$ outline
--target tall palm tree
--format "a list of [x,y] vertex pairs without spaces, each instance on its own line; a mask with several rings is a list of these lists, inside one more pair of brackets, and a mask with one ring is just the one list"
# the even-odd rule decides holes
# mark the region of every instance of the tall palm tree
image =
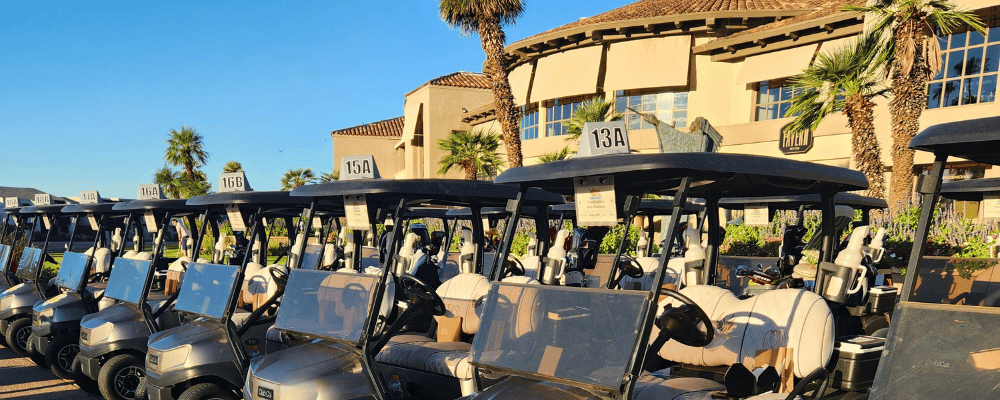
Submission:
[[909,203],[912,189],[913,151],[908,148],[909,141],[919,130],[919,118],[927,103],[927,80],[941,69],[941,50],[934,34],[947,35],[964,24],[981,33],[985,32],[984,26],[977,16],[970,12],[958,10],[954,4],[945,0],[873,0],[865,6],[847,6],[844,10],[866,12],[873,23],[871,31],[882,38],[889,53],[888,77],[890,77],[893,96],[889,104],[892,129],[892,148],[893,172],[890,186],[889,203],[895,213]]
[[503,162],[496,151],[500,144],[500,137],[495,134],[487,134],[482,131],[472,132],[462,130],[453,132],[446,138],[438,141],[439,148],[448,154],[440,160],[438,174],[445,174],[455,166],[460,166],[465,172],[465,179],[476,179],[480,173],[488,175],[495,173],[498,167],[502,166]]
[[174,166],[182,166],[184,172],[188,179],[194,181],[196,178],[195,169],[206,164],[210,154],[204,150],[203,136],[192,127],[182,126],[180,130],[172,129],[168,132],[168,147],[164,157],[165,161]]
[[314,182],[316,179],[314,174],[311,168],[300,168],[298,169],[291,169],[286,172],[281,179],[281,190],[288,191],[303,185]]
[[623,119],[623,114],[618,112],[613,111],[614,102],[609,101],[605,102],[599,96],[585,101],[575,110],[570,118],[565,123],[567,135],[565,141],[578,141],[582,133],[584,124],[588,122],[617,121]]
[[338,181],[340,176],[340,172],[337,168],[331,171],[333,172],[326,172],[322,173],[318,181],[322,183],[336,181]]
[[153,179],[154,183],[161,185],[166,193],[171,197],[177,199],[181,198],[178,185],[179,174],[168,167],[165,164],[163,167],[155,172]]
[[875,133],[873,97],[884,96],[888,89],[882,86],[882,70],[887,62],[887,54],[876,36],[869,34],[861,37],[849,45],[829,53],[819,53],[814,63],[800,74],[791,79],[797,93],[787,115],[797,115],[788,128],[789,133],[816,129],[822,120],[831,113],[842,110],[848,118],[848,124],[852,131],[852,153],[858,168],[869,179],[868,197],[885,198],[883,165],[881,161],[881,149]]
[[242,165],[238,161],[232,160],[228,162],[227,162],[223,168],[223,172],[226,173],[239,172],[243,171],[243,169]]
[[503,139],[507,153],[507,161],[511,167],[522,166],[522,157],[519,127],[519,111],[515,105],[508,78],[508,63],[504,49],[506,38],[502,25],[514,23],[524,10],[524,0],[440,0],[440,15],[445,22],[467,33],[479,34],[489,70],[498,121],[502,127]]
[[568,147],[565,147],[559,151],[542,154],[539,158],[538,163],[546,163],[556,161],[564,160],[569,158],[570,152]]

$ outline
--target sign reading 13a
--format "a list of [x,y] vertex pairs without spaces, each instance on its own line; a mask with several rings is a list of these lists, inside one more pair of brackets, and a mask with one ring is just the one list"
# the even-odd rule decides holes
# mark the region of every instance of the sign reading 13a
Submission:
[[630,148],[626,126],[624,121],[613,121],[611,122],[589,122],[584,125],[578,156],[591,156],[609,154],[626,153],[630,153]]

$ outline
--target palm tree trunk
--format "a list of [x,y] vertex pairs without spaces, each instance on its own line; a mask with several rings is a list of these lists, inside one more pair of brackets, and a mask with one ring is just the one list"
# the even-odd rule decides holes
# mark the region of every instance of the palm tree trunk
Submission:
[[[892,144],[891,153],[893,164],[889,198],[889,204],[893,213],[897,213],[910,204],[912,196],[913,165],[914,153],[908,146],[911,139],[919,132],[919,119],[927,100],[926,90],[929,71],[923,48],[924,26],[920,20],[908,20],[901,23],[894,32],[894,39],[897,47],[896,54],[892,64],[892,86],[893,97],[889,104],[892,126]],[[905,71],[906,55],[901,53],[902,44],[913,42],[914,52],[911,56],[912,65],[907,74]]]
[[193,182],[195,181],[194,169],[194,165],[189,164],[185,164],[184,168],[187,175],[190,181]]
[[872,197],[881,198],[885,197],[883,166],[881,162],[881,150],[875,131],[873,109],[875,105],[869,98],[861,95],[855,95],[847,100],[844,111],[848,118],[852,133],[852,151],[857,167],[867,178],[869,182],[869,188],[865,195]]
[[465,172],[465,179],[469,180],[473,180],[477,179],[477,170],[474,164],[471,160],[462,160],[462,166]]
[[505,43],[505,35],[497,19],[493,17],[485,16],[479,19],[479,34],[491,73],[492,88],[495,99],[495,106],[498,120],[502,128],[503,138],[507,153],[507,164],[511,167],[518,167],[522,165],[521,143],[519,134],[519,112],[515,106],[508,78],[506,55],[503,48]]

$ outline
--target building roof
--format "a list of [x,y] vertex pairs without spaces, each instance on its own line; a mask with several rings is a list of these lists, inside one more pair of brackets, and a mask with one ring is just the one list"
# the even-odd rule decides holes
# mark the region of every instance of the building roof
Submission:
[[427,86],[438,86],[455,87],[479,89],[491,89],[492,85],[489,77],[484,74],[471,72],[459,71],[432,79],[420,86],[407,93],[407,96]]
[[496,109],[495,102],[490,102],[473,108],[466,113],[462,118],[462,122],[467,123],[481,123],[496,119]]
[[363,125],[356,126],[339,130],[332,131],[330,135],[361,136],[382,137],[397,138],[402,136],[404,124],[404,116],[394,118],[380,121]]
[[728,38],[732,38],[749,35],[756,33],[779,29],[783,27],[806,23],[836,14],[853,17],[857,13],[849,13],[841,11],[845,6],[850,5],[861,6],[865,4],[865,0],[830,0],[813,11],[796,16],[742,31],[729,35]]

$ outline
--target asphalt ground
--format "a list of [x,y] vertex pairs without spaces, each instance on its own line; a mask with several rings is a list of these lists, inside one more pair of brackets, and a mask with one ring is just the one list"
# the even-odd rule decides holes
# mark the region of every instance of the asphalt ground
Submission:
[[47,400],[83,400],[100,399],[100,397],[92,396],[81,390],[71,381],[64,380],[56,377],[47,370],[42,369],[29,359],[19,357],[7,348],[0,346],[0,399]]

